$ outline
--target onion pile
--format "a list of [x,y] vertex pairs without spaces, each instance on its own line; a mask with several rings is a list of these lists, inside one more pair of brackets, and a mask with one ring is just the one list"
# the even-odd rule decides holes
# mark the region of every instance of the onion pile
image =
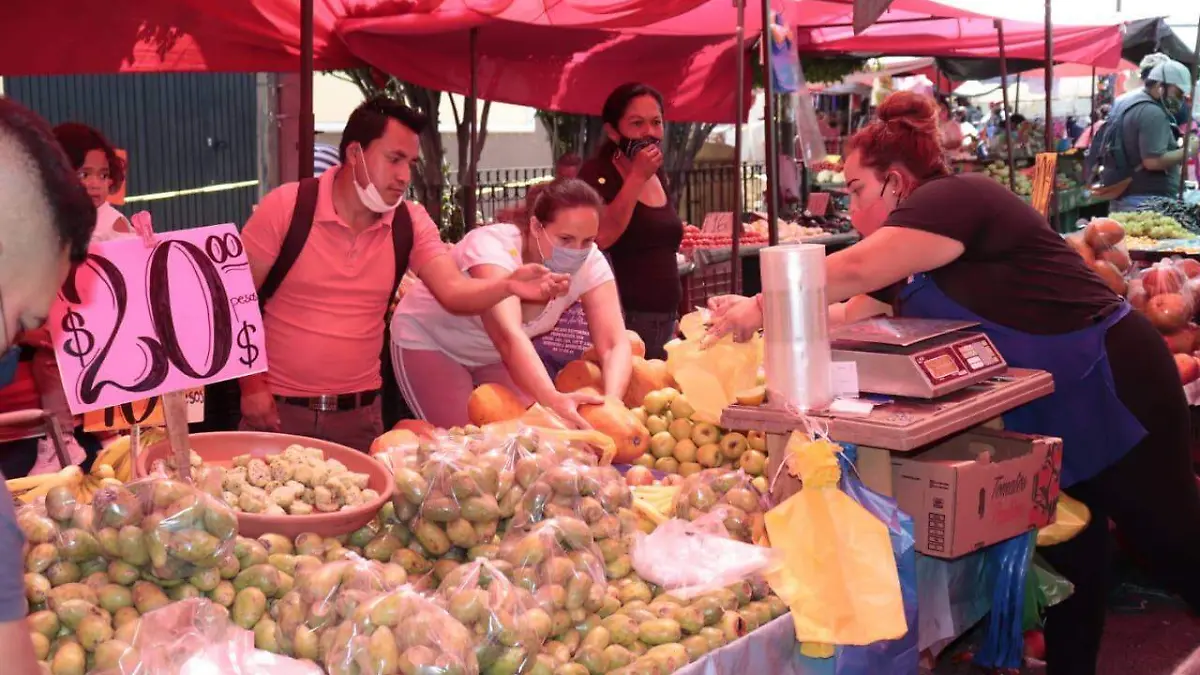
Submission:
[[1094,218],[1081,231],[1067,236],[1066,241],[1113,291],[1126,297],[1136,310],[1143,313],[1162,334],[1166,343],[1173,354],[1183,385],[1200,379],[1200,327],[1193,321],[1200,302],[1200,262],[1187,258],[1165,259],[1138,273],[1132,266],[1129,255],[1123,244],[1125,232],[1121,224],[1111,218]]

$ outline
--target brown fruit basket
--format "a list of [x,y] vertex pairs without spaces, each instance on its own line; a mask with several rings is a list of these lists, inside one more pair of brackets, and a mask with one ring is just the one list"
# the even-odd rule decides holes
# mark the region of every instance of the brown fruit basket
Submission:
[[[284,434],[252,432],[213,432],[193,434],[189,437],[192,450],[208,465],[231,467],[234,457],[245,454],[263,458],[281,453],[293,444],[321,450],[327,459],[336,459],[351,471],[368,475],[368,488],[375,490],[381,495],[367,504],[336,512],[281,516],[238,512],[239,535],[255,538],[269,532],[293,538],[302,533],[310,532],[325,537],[332,537],[352,532],[369,523],[392,497],[394,490],[392,475],[381,463],[368,455],[345,446],[318,439]],[[155,461],[167,458],[171,452],[169,442],[165,440],[147,447],[139,454],[137,468],[138,476],[147,476]]]

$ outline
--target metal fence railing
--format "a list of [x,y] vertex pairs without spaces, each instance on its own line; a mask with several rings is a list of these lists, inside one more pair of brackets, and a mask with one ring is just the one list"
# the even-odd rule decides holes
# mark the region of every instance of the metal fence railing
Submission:
[[[731,165],[701,164],[686,171],[669,173],[667,177],[668,190],[682,218],[686,221],[699,226],[709,212],[734,212],[734,188],[737,172]],[[552,181],[554,174],[553,166],[480,170],[477,179],[477,211],[481,222],[489,222],[503,218],[510,212],[521,208],[531,187]],[[743,210],[751,210],[761,203],[765,182],[765,169],[760,163],[744,163],[741,168],[741,178],[743,190]],[[450,185],[445,188],[447,200],[451,191],[457,189],[458,177],[455,171],[448,176]]]

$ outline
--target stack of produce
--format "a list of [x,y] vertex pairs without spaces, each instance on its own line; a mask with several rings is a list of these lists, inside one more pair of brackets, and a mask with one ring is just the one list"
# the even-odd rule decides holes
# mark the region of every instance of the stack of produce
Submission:
[[[96,492],[107,486],[117,486],[131,479],[133,466],[130,437],[125,435],[112,442],[99,453],[89,472],[85,474],[76,466],[68,466],[57,472],[6,480],[9,492],[18,500],[27,504],[45,496],[53,489],[59,487],[66,488],[79,503],[90,504]],[[142,445],[145,447],[165,437],[160,430],[150,430],[142,435]]]
[[[739,433],[727,431],[718,426],[717,420],[701,419],[684,395],[669,387],[647,393],[641,407],[633,409],[634,414],[644,422],[651,435],[648,452],[635,459],[634,464],[650,469],[690,476],[708,468],[725,467],[736,467],[765,484],[766,450],[765,436],[760,432]],[[638,472],[629,478],[631,484],[646,484],[644,474]]]
[[1200,205],[1190,204],[1182,200],[1175,199],[1170,197],[1157,196],[1148,198],[1137,207],[1139,212],[1151,212],[1161,217],[1171,218],[1175,220],[1192,234],[1200,234]]
[[[1009,181],[1010,171],[1008,166],[1005,162],[997,161],[986,166],[983,173],[997,182],[1009,187]],[[1014,190],[1016,194],[1027,197],[1032,194],[1032,183],[1030,177],[1019,169],[1014,179]]]
[[27,540],[25,586],[30,610],[29,623],[37,656],[54,675],[81,675],[88,670],[113,668],[130,651],[139,616],[175,600],[219,592],[233,605],[236,587],[222,579],[248,583],[232,554],[237,524],[236,515],[217,500],[186,485],[170,480],[148,480],[126,487],[105,487],[97,494],[94,505],[81,504],[70,489],[61,485],[50,490],[43,503],[27,506],[18,513],[17,522]]
[[[680,251],[687,254],[696,249],[729,249],[732,245],[732,235],[728,233],[703,233],[700,228],[691,225],[685,225],[683,238],[680,247]],[[767,244],[766,232],[760,232],[756,229],[744,228],[739,243],[744,246],[762,246]]]
[[689,477],[682,486],[674,502],[674,514],[676,518],[692,521],[719,510],[725,527],[732,538],[749,543],[761,538],[765,530],[763,516],[768,507],[767,490],[759,489],[745,472],[725,469],[709,469]]
[[1083,232],[1068,235],[1067,241],[1092,267],[1113,291],[1126,297],[1135,310],[1142,312],[1161,333],[1175,357],[1177,367],[1184,385],[1200,378],[1200,328],[1193,322],[1197,302],[1200,298],[1200,262],[1187,258],[1163,260],[1137,274],[1130,264],[1128,252],[1124,249],[1125,229],[1115,219],[1097,218],[1088,223]]
[[1119,212],[1110,214],[1110,218],[1123,226],[1125,232],[1129,237],[1141,240],[1161,240],[1184,239],[1192,238],[1196,235],[1187,229],[1176,218],[1151,211],[1138,211],[1136,212]]

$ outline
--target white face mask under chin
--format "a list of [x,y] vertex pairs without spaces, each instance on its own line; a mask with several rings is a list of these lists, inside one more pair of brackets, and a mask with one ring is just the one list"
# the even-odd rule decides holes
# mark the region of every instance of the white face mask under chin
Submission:
[[[392,204],[386,203],[371,180],[365,162],[364,156],[360,150],[358,162],[352,165],[353,183],[357,194],[364,206],[374,213],[383,214],[396,209],[403,201],[403,195]],[[367,187],[362,187],[357,180],[357,164],[362,164],[367,180]]]

